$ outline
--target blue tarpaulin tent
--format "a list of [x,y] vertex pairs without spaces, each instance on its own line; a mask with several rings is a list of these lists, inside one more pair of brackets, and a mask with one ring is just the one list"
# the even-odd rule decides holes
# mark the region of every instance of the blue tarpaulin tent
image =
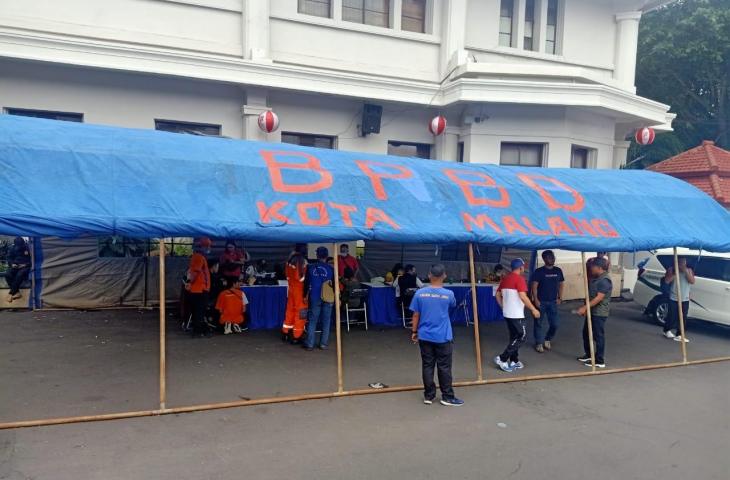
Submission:
[[653,172],[503,167],[487,164],[462,164],[256,142],[43,120],[4,115],[0,119],[0,233],[14,235],[76,237],[82,235],[123,235],[133,237],[155,237],[204,235],[270,241],[342,241],[358,239],[410,243],[453,243],[476,242],[530,249],[557,248],[588,251],[633,251],[675,246],[730,252],[730,214],[711,198],[686,182]]

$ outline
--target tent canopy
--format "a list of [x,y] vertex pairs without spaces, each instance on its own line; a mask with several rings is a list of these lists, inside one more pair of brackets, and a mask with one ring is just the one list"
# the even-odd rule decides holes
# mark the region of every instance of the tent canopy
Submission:
[[156,237],[205,235],[267,241],[342,241],[358,239],[408,243],[449,243],[476,242],[530,249],[557,248],[588,251],[634,251],[676,246],[730,252],[730,214],[706,194],[682,181],[653,172],[503,167],[485,164],[465,164],[301,147],[292,145],[204,137],[0,115],[0,234],[75,237],[83,234]]

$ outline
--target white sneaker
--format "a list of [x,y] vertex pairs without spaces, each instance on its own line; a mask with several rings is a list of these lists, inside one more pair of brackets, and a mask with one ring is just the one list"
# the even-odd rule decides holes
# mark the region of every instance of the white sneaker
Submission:
[[668,339],[673,339],[677,336],[670,330],[669,331],[663,332],[663,336],[667,338]]
[[242,333],[241,327],[237,324],[233,324],[232,327],[233,331],[236,333]]
[[224,330],[224,335],[227,335],[232,333],[231,328],[231,323],[225,323]]
[[685,337],[684,338],[681,336],[675,336],[674,339],[674,341],[688,343],[691,341]]

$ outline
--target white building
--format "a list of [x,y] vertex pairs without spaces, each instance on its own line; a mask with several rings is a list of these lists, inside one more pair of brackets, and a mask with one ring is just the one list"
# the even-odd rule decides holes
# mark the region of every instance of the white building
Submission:
[[[638,26],[642,13],[668,1],[648,0],[113,0],[0,0],[0,105],[4,112],[66,118],[129,127],[193,130],[239,138],[294,142],[357,151],[402,153],[445,160],[561,167],[615,168],[625,162],[628,135],[641,126],[670,127],[673,116],[666,106],[635,95],[634,79]],[[380,134],[361,135],[359,127],[364,103],[383,106]],[[274,109],[281,121],[278,131],[267,136],[258,129],[255,117],[266,108]],[[426,130],[430,118],[439,113],[448,117],[447,134],[435,138]]]

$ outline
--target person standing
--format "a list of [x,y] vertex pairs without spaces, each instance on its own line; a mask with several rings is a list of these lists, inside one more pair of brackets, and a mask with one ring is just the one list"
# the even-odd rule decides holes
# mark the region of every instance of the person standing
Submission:
[[430,286],[419,289],[414,296],[410,306],[413,312],[411,341],[419,344],[422,362],[422,376],[424,387],[424,404],[431,405],[436,396],[436,386],[434,382],[434,369],[436,366],[441,394],[440,404],[447,406],[460,406],[465,403],[454,396],[452,380],[453,335],[450,318],[449,310],[457,305],[453,292],[442,287],[446,276],[445,267],[440,264],[433,264],[429,272]]
[[509,342],[503,353],[494,358],[496,365],[505,372],[512,372],[525,367],[519,359],[519,349],[526,339],[525,318],[524,311],[525,305],[529,308],[535,318],[540,318],[540,311],[535,308],[527,295],[528,289],[523,274],[525,270],[525,262],[520,258],[515,258],[511,263],[511,273],[505,276],[500,283],[496,295],[496,299],[503,311],[503,315],[509,331]]
[[355,276],[357,276],[359,265],[358,260],[353,256],[349,254],[349,246],[346,244],[340,244],[340,252],[338,260],[338,277],[343,279],[345,268],[349,267],[354,273]]
[[7,258],[7,262],[10,267],[6,275],[6,279],[9,289],[7,301],[10,303],[23,297],[20,291],[21,286],[28,278],[31,266],[31,258],[29,249],[25,240],[21,237],[15,237],[13,245],[9,250]]
[[[552,348],[551,342],[555,335],[559,326],[559,319],[558,306],[562,301],[562,297],[564,285],[564,276],[562,270],[555,265],[555,256],[552,250],[545,250],[542,254],[544,265],[534,271],[530,282],[531,294],[535,307],[540,310],[540,317],[534,318],[534,331],[535,349],[539,354]],[[549,327],[545,333],[545,323],[546,319]]]
[[[666,338],[675,340],[675,341],[688,343],[689,339],[682,337],[679,322],[679,308],[681,308],[683,313],[683,318],[687,318],[689,306],[691,284],[692,286],[695,282],[695,278],[693,269],[687,265],[687,259],[681,256],[678,260],[679,274],[675,275],[673,266],[668,267],[664,279],[664,283],[669,287],[669,314],[663,330],[663,334]],[[682,297],[681,302],[681,307],[677,297],[676,286],[677,279],[679,279]]]
[[302,339],[306,322],[306,314],[307,304],[304,294],[304,284],[307,266],[306,260],[303,254],[296,250],[290,255],[285,267],[285,271],[288,287],[287,305],[284,323],[282,327],[282,341],[289,341],[293,344],[300,344]]
[[[597,368],[605,368],[605,324],[609,316],[611,295],[613,285],[608,273],[609,264],[607,259],[603,257],[596,257],[591,260],[591,266],[589,288],[589,304],[591,311],[592,328],[595,345],[595,360]],[[583,327],[584,356],[579,356],[577,360],[591,367],[590,342],[587,317]],[[586,316],[587,308],[585,304],[575,312],[581,316]]]
[[309,351],[313,351],[315,344],[317,326],[321,325],[321,335],[319,346],[320,350],[326,350],[328,346],[333,305],[323,293],[327,290],[333,290],[334,270],[327,262],[329,254],[327,247],[318,247],[316,251],[317,263],[308,265],[305,280],[304,290],[308,298],[308,318],[307,333],[304,348]]
[[225,280],[231,279],[233,281],[240,280],[242,269],[246,261],[248,260],[246,252],[237,248],[234,240],[226,240],[225,249],[219,259],[220,265],[220,270]]
[[192,316],[192,329],[191,333],[193,337],[206,336],[211,336],[211,331],[205,321],[205,316],[211,284],[211,278],[206,255],[209,254],[212,242],[206,237],[200,237],[195,243],[194,248],[194,252],[190,259],[186,284]]

